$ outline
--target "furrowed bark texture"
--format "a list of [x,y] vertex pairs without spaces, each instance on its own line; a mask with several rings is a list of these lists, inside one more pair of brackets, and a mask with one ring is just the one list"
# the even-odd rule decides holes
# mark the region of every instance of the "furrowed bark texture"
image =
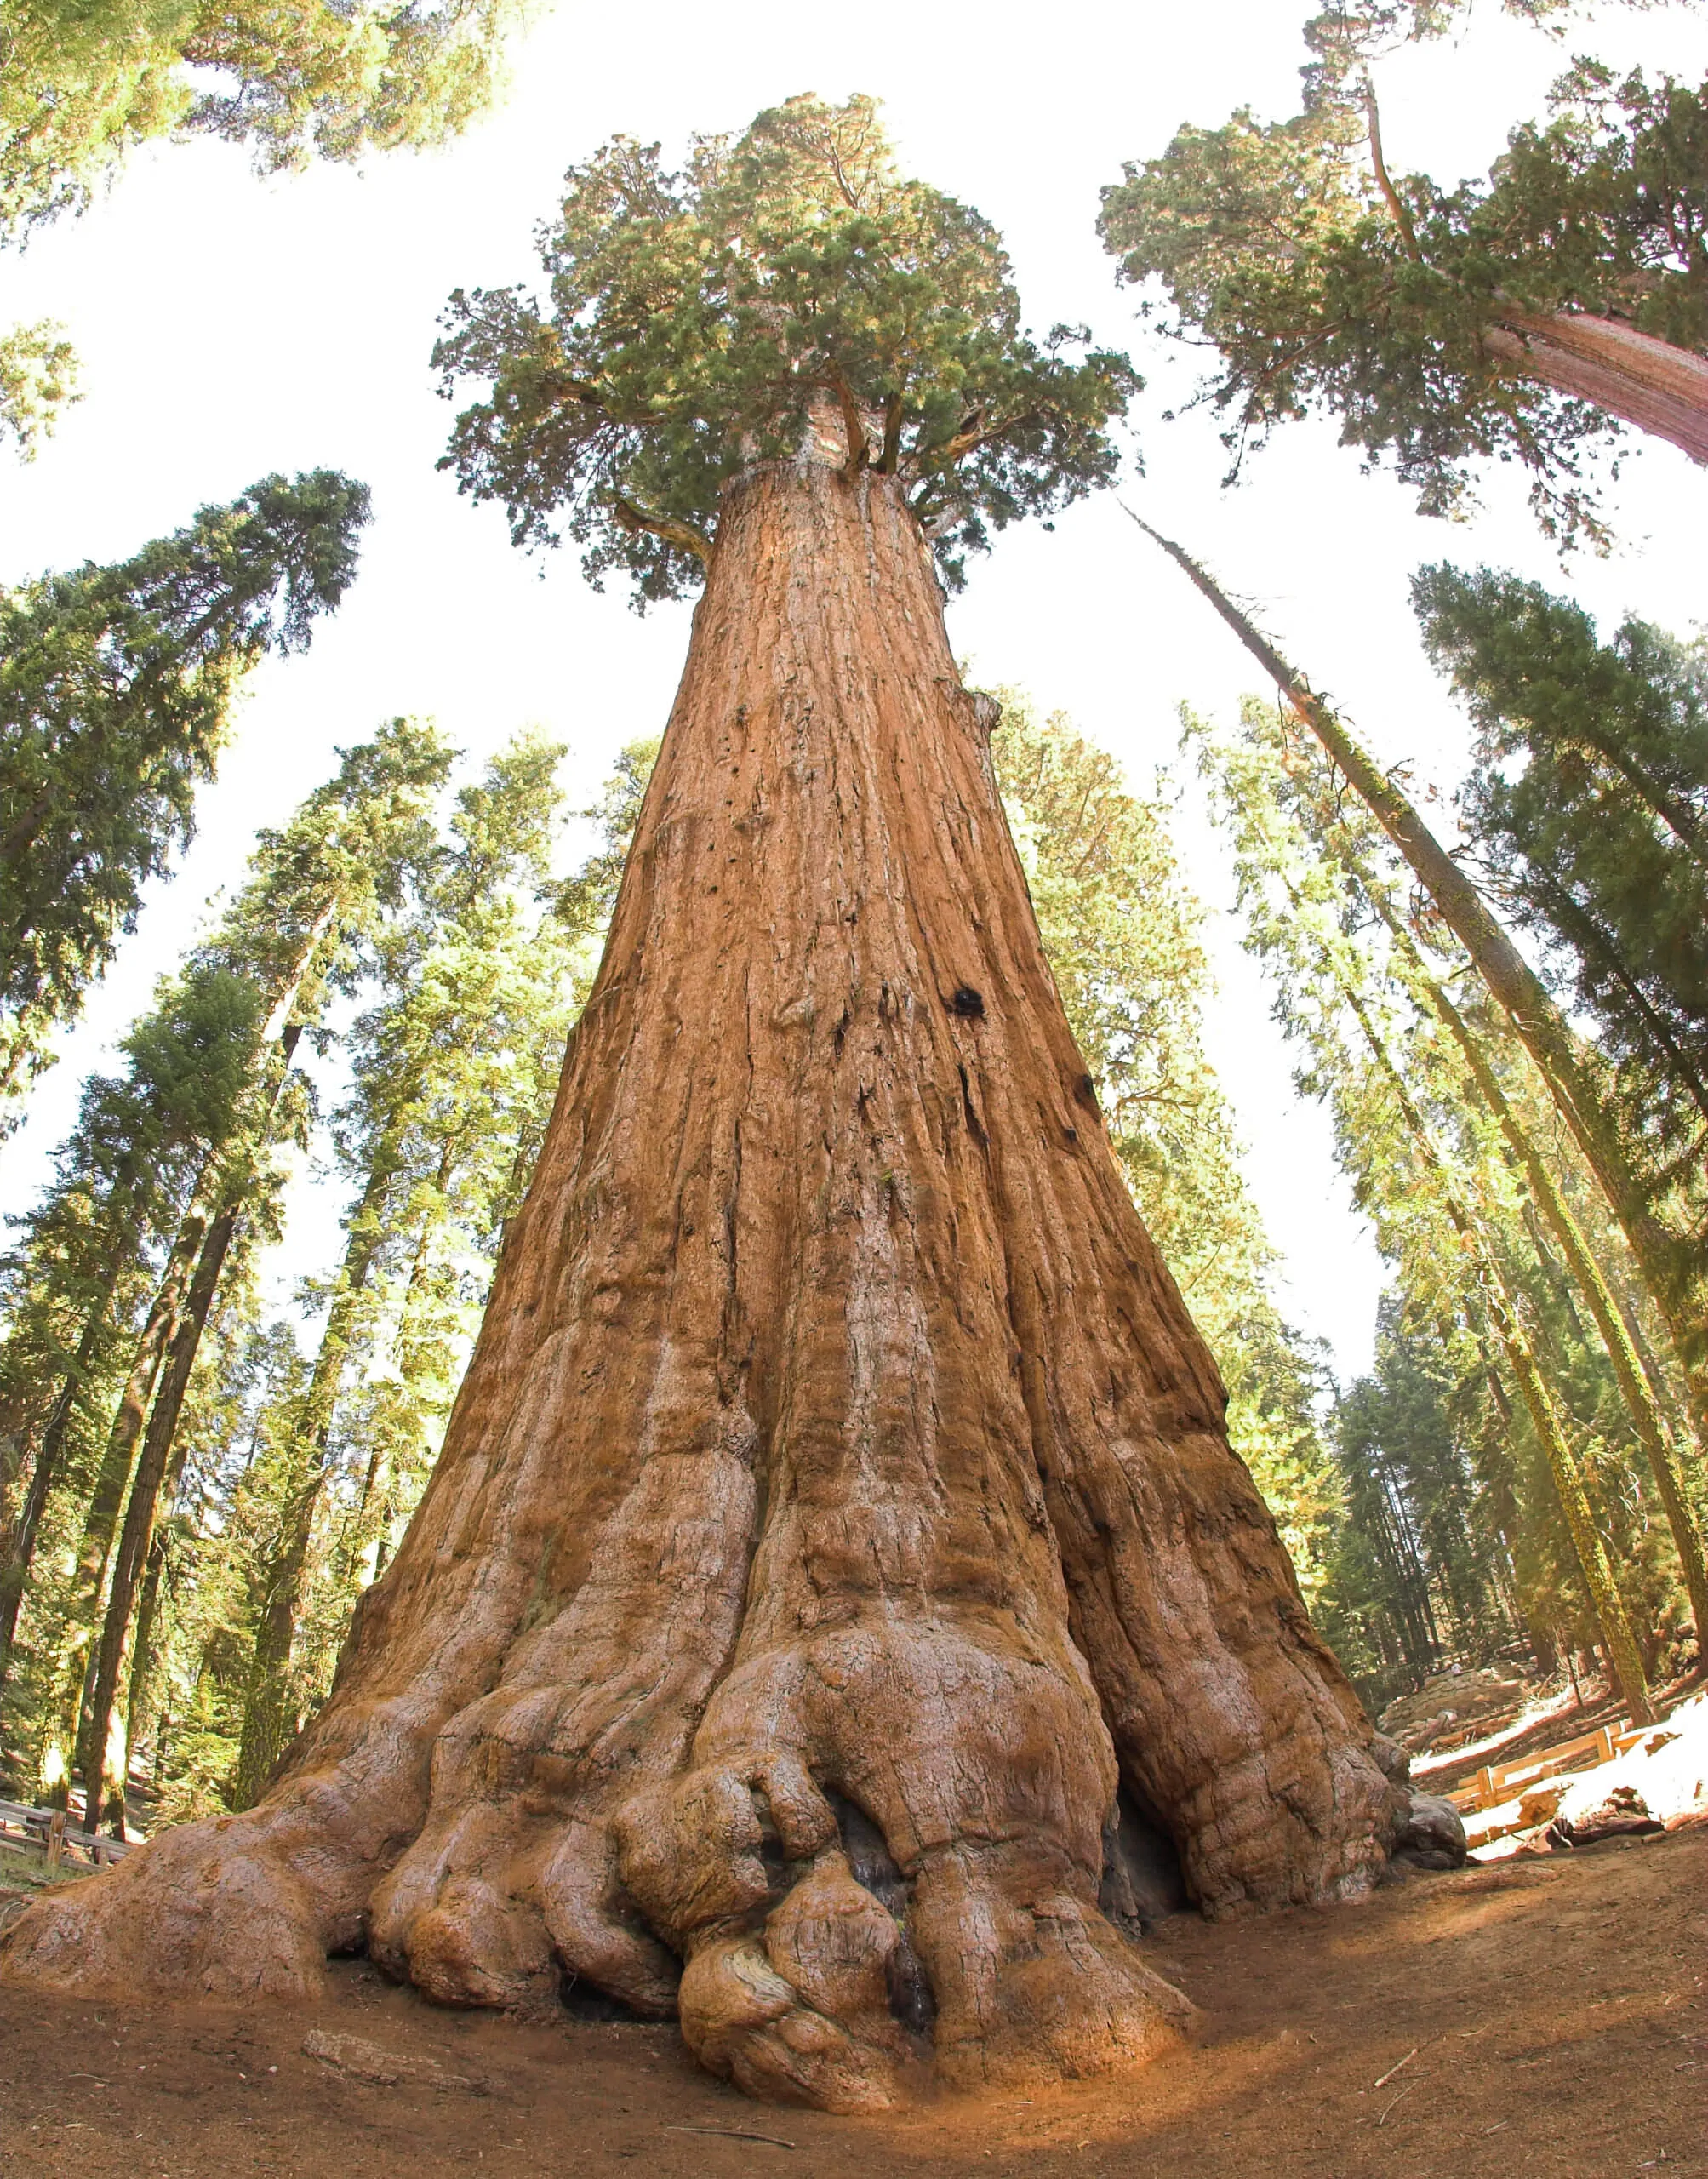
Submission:
[[1224,1436],[1219,1376],[1122,1187],[1046,964],[990,770],[981,708],[959,684],[926,547],[894,480],[808,461],[759,470],[730,490],[687,666],[596,982],[432,1483],[395,1563],[364,1599],[331,1699],[257,1808],[162,1839],[13,1927],[0,1973],[68,1987],[313,1990],[327,1949],[358,1944],[443,2001],[506,2006],[551,1998],[569,1975],[682,2027],[701,2060],[756,2094],[848,2109],[883,2103],[930,2030],[938,2077],[963,2085],[1076,2074],[1154,2054],[1186,2010],[1098,1906],[1106,1848],[1142,1809],[1173,1835],[1192,1893],[1208,1911],[1357,1894],[1370,1883],[1398,1808],[1350,1686],[1310,1627],[1271,1519]]
[[1584,312],[1523,313],[1513,311],[1483,335],[1490,353],[1569,397],[1586,401],[1644,432],[1669,440],[1699,463],[1708,463],[1708,357],[1657,339],[1619,321]]

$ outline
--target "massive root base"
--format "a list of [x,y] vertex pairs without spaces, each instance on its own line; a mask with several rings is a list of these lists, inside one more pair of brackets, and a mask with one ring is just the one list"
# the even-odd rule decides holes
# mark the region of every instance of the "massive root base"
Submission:
[[1217,1373],[1124,1192],[1049,975],[990,772],[984,722],[956,676],[924,545],[891,482],[808,464],[761,472],[735,488],[597,984],[570,1047],[554,1118],[430,1489],[397,1561],[363,1602],[331,1698],[260,1806],[164,1835],[109,1874],[36,1907],[3,1942],[3,1976],[80,1991],[311,1993],[328,1951],[358,1946],[447,2004],[530,2006],[576,1982],[681,2024],[703,2062],[756,2094],[852,2110],[887,2102],[910,2056],[958,2085],[1076,2074],[1153,2054],[1186,2010],[1098,1905],[1129,1912],[1117,1812],[1142,1810],[1173,1838],[1191,1893],[1208,1912],[1357,1892],[1380,1862],[1395,1808],[1356,1698],[1309,1625],[1271,1518],[1225,1438]]

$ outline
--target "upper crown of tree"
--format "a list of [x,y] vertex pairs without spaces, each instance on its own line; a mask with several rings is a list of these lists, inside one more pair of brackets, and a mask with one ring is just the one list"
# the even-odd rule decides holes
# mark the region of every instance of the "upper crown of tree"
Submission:
[[850,472],[866,466],[901,478],[951,585],[991,528],[1059,507],[1113,477],[1118,457],[1107,431],[1140,383],[1124,355],[1088,349],[1087,330],[1057,325],[1042,342],[1024,330],[1008,260],[994,228],[974,210],[898,171],[869,97],[835,106],[801,95],[761,114],[739,140],[695,139],[684,171],[666,172],[657,148],[619,137],[569,174],[561,220],[540,238],[552,290],[549,314],[516,289],[454,295],[435,354],[448,396],[460,379],[486,380],[491,393],[459,415],[443,463],[476,499],[503,501],[517,542],[552,545],[567,528],[595,585],[614,567],[630,575],[641,602],[682,594],[710,553],[722,486],[751,464],[796,453],[814,410],[832,403],[848,437]]
[[[1701,460],[1705,426],[1675,386],[1659,408],[1650,397],[1677,371],[1699,386],[1699,357],[1708,350],[1708,88],[1614,76],[1598,63],[1580,60],[1552,89],[1547,122],[1517,127],[1487,180],[1444,188],[1426,174],[1388,170],[1367,62],[1376,32],[1429,14],[1417,8],[1366,7],[1318,17],[1307,29],[1315,53],[1304,111],[1284,123],[1265,123],[1242,108],[1219,128],[1182,127],[1160,157],[1126,164],[1123,180],[1105,189],[1099,230],[1128,282],[1158,279],[1171,305],[1174,332],[1219,350],[1222,369],[1207,391],[1231,421],[1224,440],[1238,460],[1278,422],[1324,409],[1340,419],[1343,442],[1392,460],[1429,514],[1454,514],[1466,502],[1469,463],[1493,456],[1528,468],[1542,527],[1564,539],[1605,535],[1584,450],[1628,423],[1670,438]],[[1556,352],[1576,341],[1577,362]]]
[[443,141],[489,102],[496,87],[500,42],[520,11],[512,0],[9,0],[0,13],[0,237],[84,207],[98,183],[136,143],[174,133],[209,134],[251,144],[262,172],[306,165],[311,157],[351,161],[371,150]]

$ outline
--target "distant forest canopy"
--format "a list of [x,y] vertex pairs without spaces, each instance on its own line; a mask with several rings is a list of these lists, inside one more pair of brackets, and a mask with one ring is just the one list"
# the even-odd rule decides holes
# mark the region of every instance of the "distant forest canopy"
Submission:
[[[1183,761],[1142,790],[1065,717],[999,691],[991,759],[1051,965],[1121,1172],[1222,1370],[1231,1438],[1274,1512],[1311,1614],[1374,1707],[1446,1665],[1516,1655],[1551,1673],[1592,1653],[1628,1701],[1699,1656],[1708,1468],[1708,646],[1635,615],[1601,626],[1569,596],[1501,569],[1434,559],[1414,580],[1420,640],[1475,732],[1450,849],[1327,701],[1183,549],[1158,539],[1246,645],[1274,692],[1222,722],[1184,711]],[[77,1118],[0,1270],[0,1784],[27,1798],[90,1793],[116,1827],[251,1804],[327,1690],[358,1599],[386,1568],[428,1480],[500,1244],[533,1171],[568,1038],[595,973],[658,745],[631,744],[591,810],[566,809],[556,744],[521,734],[470,776],[431,722],[388,719],[252,850],[246,878],[83,1088]],[[671,173],[623,138],[570,172],[543,309],[511,290],[454,296],[437,359],[451,385],[477,380],[445,462],[532,543],[567,533],[646,601],[700,581],[726,483],[835,405],[848,445],[844,472],[897,478],[951,588],[994,531],[1114,480],[1114,425],[1143,385],[1126,357],[1066,329],[1031,338],[995,232],[971,209],[892,174],[868,100],[794,100]],[[1699,91],[1576,65],[1545,123],[1522,126],[1488,182],[1453,192],[1385,168],[1372,71],[1392,43],[1448,28],[1451,0],[1371,4],[1315,18],[1301,114],[1186,130],[1105,193],[1102,232],[1127,280],[1159,283],[1172,330],[1214,346],[1234,451],[1314,408],[1419,485],[1425,508],[1462,513],[1480,460],[1517,458],[1562,538],[1607,533],[1583,454],[1625,425],[1686,447],[1708,334],[1708,140]],[[0,1130],[15,1127],[61,1036],[188,839],[254,664],[304,647],[354,581],[367,491],[328,470],[269,478],[120,562],[44,575],[0,595]],[[123,83],[47,8],[8,12],[0,33],[52,80],[65,135],[35,139],[0,94],[14,225],[75,208],[104,161],[158,122],[247,137],[271,163],[431,137],[485,96],[501,11],[275,15],[248,27],[156,15]],[[1237,1119],[1207,1056],[1205,924],[1170,842],[1170,797],[1202,792],[1233,866],[1238,921],[1388,1270],[1371,1370],[1344,1386],[1285,1313],[1286,1235],[1268,1233],[1242,1172]],[[285,1315],[263,1307],[261,1262],[288,1219],[293,1157],[312,1141],[346,1191],[340,1247]],[[60,336],[39,327],[0,340],[0,426],[26,447],[74,382]],[[227,56],[238,90],[187,104],[181,68],[212,35],[257,42],[285,23],[297,45]],[[880,147],[833,203],[797,186],[807,141]],[[749,243],[759,234],[791,271],[786,310]]]

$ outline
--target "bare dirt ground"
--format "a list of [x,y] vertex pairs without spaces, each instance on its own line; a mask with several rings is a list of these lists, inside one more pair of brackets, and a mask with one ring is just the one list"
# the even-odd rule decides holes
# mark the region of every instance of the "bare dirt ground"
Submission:
[[[1708,2173],[1708,1829],[1451,1873],[1417,1876],[1361,1905],[1210,1926],[1186,1915],[1163,1924],[1144,1949],[1202,2008],[1191,2047],[1140,2076],[1035,2095],[928,2101],[906,2112],[858,2121],[754,2104],[697,2071],[672,2027],[565,2018],[546,2026],[435,2010],[357,1960],[338,1965],[330,1998],[317,2008],[120,2008],[0,1991],[0,2174],[111,2179],[209,2179],[255,2173],[420,2179],[488,2170],[532,2179],[644,2170],[670,2179],[797,2173],[827,2179],[966,2174],[966,2179],[1359,2179],[1364,2174],[1545,2179]],[[408,2062],[434,2064],[483,2090],[354,2079],[302,2051],[312,2031],[359,2037]]]

